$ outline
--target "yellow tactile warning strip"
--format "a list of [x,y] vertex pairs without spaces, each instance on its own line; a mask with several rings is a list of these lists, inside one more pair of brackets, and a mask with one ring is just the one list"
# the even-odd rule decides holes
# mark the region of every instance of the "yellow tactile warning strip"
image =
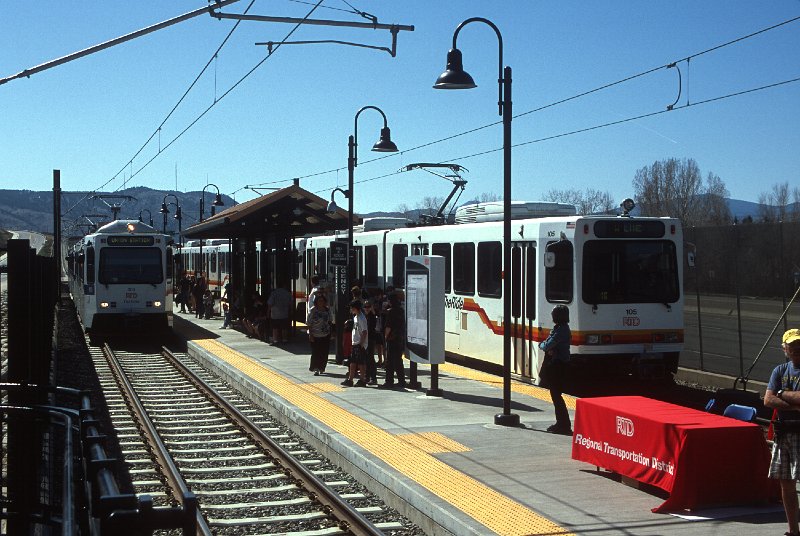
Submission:
[[[490,385],[495,386],[502,389],[503,381],[501,377],[478,371],[450,363],[439,364],[439,371],[477,381]],[[551,402],[549,390],[533,385],[512,381],[511,386],[512,392],[527,395],[547,402]],[[575,410],[576,402],[576,398],[569,395],[563,395],[567,408]]]
[[341,392],[345,390],[342,387],[328,382],[321,382],[319,383],[309,383],[303,384],[304,387],[317,392]]
[[505,535],[558,534],[571,534],[567,530],[520,504],[439,460],[421,449],[351,413],[318,395],[314,389],[306,389],[302,383],[294,382],[268,368],[256,360],[213,340],[197,340],[198,345],[231,365],[337,432],[441,498],[464,512],[496,533]]
[[454,452],[467,452],[471,450],[467,447],[437,432],[424,432],[422,433],[398,434],[396,437],[430,454]]

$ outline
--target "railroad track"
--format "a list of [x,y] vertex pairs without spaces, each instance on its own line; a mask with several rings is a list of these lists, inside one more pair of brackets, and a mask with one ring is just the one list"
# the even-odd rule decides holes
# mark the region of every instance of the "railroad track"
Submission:
[[187,365],[188,359],[163,349],[161,353],[115,352],[106,343],[101,353],[97,347],[91,349],[136,494],[150,494],[155,506],[183,506],[186,511],[196,510],[197,534],[352,534],[417,533],[400,516],[358,490],[331,464],[306,448],[278,424],[253,407],[227,386],[196,365]]

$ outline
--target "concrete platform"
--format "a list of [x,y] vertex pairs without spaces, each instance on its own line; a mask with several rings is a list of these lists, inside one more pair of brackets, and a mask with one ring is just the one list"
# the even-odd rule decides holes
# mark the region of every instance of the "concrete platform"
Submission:
[[[544,432],[554,421],[553,408],[546,390],[514,382],[511,411],[520,416],[521,427],[510,428],[493,425],[494,414],[502,412],[501,379],[448,364],[440,367],[441,398],[427,397],[422,391],[340,387],[346,369],[330,361],[325,375],[316,377],[308,370],[310,348],[303,334],[284,346],[270,346],[231,329],[220,330],[221,320],[197,320],[193,316],[176,314],[175,331],[186,338],[189,353],[216,371],[285,421],[300,425],[304,438],[430,534],[476,535],[480,534],[725,535],[782,534],[786,529],[781,505],[769,507],[742,507],[691,512],[689,518],[650,512],[664,500],[657,490],[645,490],[623,484],[615,475],[571,459],[571,438]],[[423,387],[429,387],[428,367],[419,367]]]

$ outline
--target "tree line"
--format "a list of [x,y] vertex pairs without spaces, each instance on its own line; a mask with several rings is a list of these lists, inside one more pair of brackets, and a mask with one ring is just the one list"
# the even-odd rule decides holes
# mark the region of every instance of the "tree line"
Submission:
[[[800,187],[790,188],[788,182],[773,185],[771,191],[760,193],[758,201],[759,205],[756,217],[748,216],[740,222],[731,213],[727,201],[730,194],[722,178],[713,171],[703,175],[697,162],[691,158],[666,158],[636,170],[632,183],[638,214],[645,216],[669,216],[679,218],[685,227],[730,225],[738,223],[800,221]],[[542,200],[575,205],[578,215],[597,214],[616,214],[619,206],[609,192],[590,188],[582,191],[568,188],[548,190]],[[435,213],[443,201],[444,197],[426,197],[412,209],[407,203],[397,207],[397,211],[407,214],[413,211],[429,214]],[[484,202],[501,200],[496,194],[484,192],[474,201]]]

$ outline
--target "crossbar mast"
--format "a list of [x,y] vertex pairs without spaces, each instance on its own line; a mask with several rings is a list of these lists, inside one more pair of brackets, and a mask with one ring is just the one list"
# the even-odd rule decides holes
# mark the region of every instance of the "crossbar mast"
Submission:
[[238,0],[219,0],[210,5],[184,14],[136,31],[61,57],[24,70],[14,75],[0,79],[0,85],[19,78],[29,77],[40,72],[63,64],[117,45],[142,36],[187,20],[206,13],[214,14],[213,10],[240,1]]

